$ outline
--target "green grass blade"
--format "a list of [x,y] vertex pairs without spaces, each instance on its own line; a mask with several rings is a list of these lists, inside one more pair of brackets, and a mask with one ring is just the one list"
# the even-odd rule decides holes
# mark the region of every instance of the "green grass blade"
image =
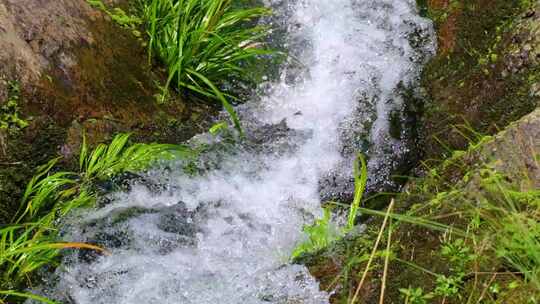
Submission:
[[347,224],[347,229],[349,230],[353,229],[357,215],[358,209],[360,206],[361,200],[366,187],[368,174],[367,169],[367,165],[364,157],[361,153],[357,153],[357,158],[354,163],[354,178],[355,192],[353,202],[350,208]]
[[57,302],[48,299],[44,297],[29,293],[17,292],[18,291],[8,290],[0,290],[0,295],[10,296],[23,298],[30,299],[42,302],[48,304],[57,304]]
[[241,136],[245,135],[244,134],[243,130],[240,123],[239,119],[233,107],[232,106],[226,99],[221,92],[209,79],[193,70],[189,69],[187,71],[192,74],[196,76],[209,86],[213,91],[221,102],[223,106],[230,116],[233,121],[235,127]]

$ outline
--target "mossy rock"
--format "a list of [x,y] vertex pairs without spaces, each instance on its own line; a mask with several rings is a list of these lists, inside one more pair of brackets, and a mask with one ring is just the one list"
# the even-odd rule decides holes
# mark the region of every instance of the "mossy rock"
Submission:
[[427,159],[441,159],[449,156],[449,151],[456,149],[464,149],[472,137],[479,133],[488,135],[494,133],[533,110],[540,100],[534,90],[538,85],[539,70],[537,49],[540,6],[531,1],[515,0],[483,0],[465,1],[461,0],[443,1],[419,1],[426,15],[432,18],[437,29],[439,50],[437,55],[425,68],[422,79],[422,84],[426,89],[429,99],[426,105],[423,133],[425,139],[424,150]]
[[[86,135],[88,143],[92,145],[109,140],[116,132],[133,132],[133,139],[139,142],[179,143],[208,128],[218,109],[213,106],[172,94],[170,102],[161,105],[157,101],[155,95],[161,92],[159,85],[165,82],[166,76],[158,64],[149,61],[141,39],[134,35],[132,30],[124,28],[114,23],[108,15],[92,7],[84,0],[49,0],[37,2],[32,0],[7,0],[0,3],[0,62],[0,108],[9,100],[9,84],[16,82],[21,87],[18,101],[17,117],[29,125],[16,134],[0,133],[0,180],[5,181],[0,187],[0,207],[4,208],[5,217],[0,218],[3,223],[16,206],[26,183],[34,173],[34,168],[58,156],[64,157],[62,164],[65,169],[69,169],[80,147],[83,131]],[[105,1],[110,5],[124,5],[126,1]]]

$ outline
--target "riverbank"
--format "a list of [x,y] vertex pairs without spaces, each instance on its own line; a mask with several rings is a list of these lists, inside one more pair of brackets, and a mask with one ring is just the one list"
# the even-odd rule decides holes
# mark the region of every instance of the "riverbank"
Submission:
[[[539,105],[538,86],[538,69],[539,9],[533,1],[480,1],[419,1],[419,7],[423,14],[433,20],[438,36],[438,53],[424,69],[422,83],[428,99],[425,103],[421,130],[423,141],[419,146],[423,151],[424,159],[402,192],[395,197],[395,205],[390,215],[392,232],[381,228],[385,212],[366,221],[366,233],[358,237],[346,239],[320,254],[308,257],[304,261],[326,290],[333,291],[332,303],[347,303],[357,294],[360,303],[378,303],[382,293],[386,303],[535,303],[540,300],[537,282],[537,261],[532,255],[538,246],[535,222],[538,204],[540,135],[538,110],[531,114]],[[367,269],[370,257],[374,258]]]

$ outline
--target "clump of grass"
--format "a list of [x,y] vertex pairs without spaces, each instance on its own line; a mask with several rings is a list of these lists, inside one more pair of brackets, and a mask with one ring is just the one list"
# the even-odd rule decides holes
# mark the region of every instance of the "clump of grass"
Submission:
[[505,261],[508,265],[521,273],[534,287],[540,293],[540,190],[520,191],[515,189],[505,180],[504,176],[492,171],[484,171],[483,185],[488,197],[478,202],[476,212],[493,234],[494,237],[489,239],[497,256]]
[[235,98],[231,95],[222,93],[218,88],[231,79],[236,79],[248,82],[253,81],[250,70],[262,55],[267,55],[272,52],[261,48],[261,41],[269,32],[267,27],[256,25],[257,19],[270,14],[270,10],[264,7],[244,8],[234,4],[232,0],[138,0],[149,39],[148,48],[149,58],[156,57],[166,65],[169,75],[166,87],[172,86],[178,90],[193,92],[222,102],[222,97]]
[[[480,169],[474,181],[477,192],[456,188],[451,191],[455,194],[444,202],[435,202],[440,208],[452,204],[458,208],[454,213],[461,217],[460,221],[452,224],[467,230],[459,230],[455,227],[448,226],[440,245],[439,256],[448,263],[446,270],[447,274],[437,274],[410,261],[397,260],[433,276],[436,280],[434,290],[426,294],[447,300],[451,299],[470,303],[481,302],[492,295],[490,293],[512,292],[516,284],[527,286],[529,292],[533,292],[528,301],[533,304],[540,291],[540,190],[525,190],[513,184],[509,178],[491,168]],[[504,288],[495,280],[497,276],[515,278],[509,283],[503,280]],[[479,274],[490,274],[492,279],[486,278],[481,288]],[[474,284],[466,289],[466,278],[474,275]],[[417,225],[426,215],[419,214],[408,216],[417,219]],[[433,227],[424,226],[433,231]]]
[[50,210],[54,206],[56,212],[63,215],[72,209],[92,202],[96,194],[92,187],[95,182],[108,179],[119,173],[129,171],[133,172],[142,171],[159,160],[169,158],[187,158],[193,156],[193,151],[185,146],[162,144],[129,144],[130,134],[118,134],[109,145],[100,144],[90,153],[84,136],[79,159],[79,172],[51,172],[59,159],[52,160],[47,164],[39,168],[37,173],[28,184],[21,202],[21,209],[15,222],[20,223],[23,219],[32,220],[44,210]]
[[57,255],[60,249],[73,248],[80,248],[96,250],[104,252],[102,248],[88,244],[70,242],[59,242],[56,238],[56,231],[53,224],[51,216],[47,216],[34,223],[14,224],[0,230],[0,269],[2,269],[2,280],[7,283],[8,287],[13,287],[17,286],[24,281],[29,280],[33,272],[45,265],[54,264]]
[[238,100],[230,86],[237,81],[246,84],[255,83],[253,71],[262,57],[274,52],[263,48],[263,40],[269,33],[269,27],[257,25],[257,20],[270,14],[270,9],[262,7],[246,8],[231,0],[138,0],[138,5],[148,37],[148,58],[157,58],[167,67],[168,78],[160,98],[161,103],[165,101],[169,87],[186,94],[195,94],[220,103],[230,115],[237,130],[242,134],[240,123],[229,100]]
[[136,0],[135,5],[137,14],[128,14],[120,8],[108,9],[101,0],[87,0],[89,4],[105,12],[118,24],[131,29],[140,37],[137,28],[142,26],[146,32],[148,41],[147,45],[149,61],[155,58],[165,65],[168,75],[166,83],[161,87],[162,93],[158,95],[158,101],[163,103],[167,100],[169,89],[172,88],[184,94],[188,94],[220,103],[231,117],[235,127],[242,136],[243,132],[238,118],[229,101],[239,101],[235,93],[236,83],[249,84],[256,83],[255,72],[262,59],[276,52],[263,47],[263,40],[270,32],[269,27],[256,24],[259,19],[270,14],[270,9],[263,7],[248,7],[240,1],[226,0]]
[[31,286],[35,271],[43,267],[56,265],[60,251],[64,249],[80,249],[93,250],[106,253],[104,249],[90,244],[71,242],[62,242],[58,240],[57,230],[54,227],[53,216],[49,215],[44,217],[35,223],[16,224],[12,224],[0,229],[0,269],[1,273],[0,282],[0,303],[13,303],[14,299],[31,299],[46,303],[55,303],[45,298],[28,292],[19,291],[25,286]]
[[77,175],[72,172],[53,172],[51,171],[57,163],[59,159],[53,159],[48,163],[38,168],[36,175],[30,180],[22,197],[19,211],[13,221],[14,223],[29,222],[39,218],[41,212],[45,210],[50,210],[54,208],[54,212],[50,212],[51,216],[55,215],[58,211],[70,209],[76,197],[78,202],[91,199],[85,191],[79,191],[80,186],[77,182]]
[[[337,240],[354,229],[358,212],[361,208],[360,205],[367,183],[367,165],[364,156],[359,152],[353,166],[355,191],[353,202],[350,206],[333,202],[328,206],[323,209],[323,217],[317,220],[312,224],[304,226],[303,231],[308,236],[307,240],[299,244],[292,253],[292,259],[297,258],[306,253],[311,253],[326,248],[333,242]],[[338,205],[349,209],[347,224],[343,227],[338,227],[332,220],[332,213],[331,209],[333,205]]]
[[35,271],[45,266],[54,266],[62,249],[79,249],[94,250],[106,253],[105,249],[89,244],[59,241],[57,225],[59,219],[75,208],[93,205],[98,197],[94,186],[95,182],[108,179],[120,173],[128,171],[136,172],[144,170],[161,159],[180,158],[188,158],[194,156],[192,151],[184,146],[160,144],[129,144],[129,134],[120,134],[115,137],[110,144],[100,144],[93,151],[89,150],[85,139],[83,142],[80,155],[78,172],[53,171],[59,160],[54,159],[39,168],[36,174],[28,184],[21,201],[21,208],[11,224],[0,227],[0,303],[13,303],[14,299],[26,298],[48,303],[54,302],[36,295],[20,291],[25,286],[31,286]]
[[118,134],[109,145],[103,144],[98,145],[90,154],[85,140],[84,139],[79,159],[79,176],[84,183],[88,183],[97,180],[102,180],[107,179],[121,172],[129,171],[133,172],[145,170],[150,166],[163,159],[180,158],[188,158],[193,156],[193,151],[186,146],[167,144],[143,144],[139,143],[133,144],[129,144],[130,134]]

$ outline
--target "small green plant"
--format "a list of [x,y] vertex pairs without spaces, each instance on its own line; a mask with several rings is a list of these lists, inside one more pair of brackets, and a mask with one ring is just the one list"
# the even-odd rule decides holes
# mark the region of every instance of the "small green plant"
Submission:
[[458,295],[461,287],[462,281],[462,276],[450,276],[448,277],[444,275],[439,275],[436,280],[436,287],[434,291],[435,294],[446,298],[451,297]]
[[465,240],[463,238],[459,238],[454,240],[445,240],[441,246],[441,255],[449,261],[452,269],[455,272],[464,274],[466,268],[468,264],[476,259],[476,255],[472,251],[472,249],[465,244]]
[[15,136],[28,126],[28,122],[20,116],[19,101],[20,103],[20,87],[17,81],[10,81],[8,84],[8,98],[2,106],[0,106],[0,155],[5,155],[7,152],[8,140],[10,136]]
[[20,117],[20,110],[19,106],[20,98],[20,87],[18,83],[14,81],[8,83],[8,98],[4,105],[0,109],[0,130],[3,130],[9,134],[13,135],[20,131],[28,126],[28,122]]
[[134,34],[139,35],[136,29],[143,23],[142,19],[134,15],[127,14],[123,9],[117,7],[110,9],[100,0],[86,0],[92,6],[99,9],[104,12],[115,22],[121,26],[125,28],[131,29],[135,31]]
[[320,219],[316,219],[312,225],[308,225],[304,226],[303,231],[308,235],[308,240],[307,240],[296,247],[292,254],[293,259],[298,257],[307,252],[314,252],[321,249],[325,248],[332,242],[338,239],[340,235],[338,231],[331,221],[331,212],[330,207],[323,208],[324,216]]
[[419,287],[415,288],[410,287],[406,289],[404,288],[399,289],[400,294],[401,294],[404,299],[404,303],[407,304],[426,304],[435,296],[431,293],[429,293],[425,294],[422,288]]
[[317,251],[326,247],[334,241],[340,238],[347,233],[353,230],[363,194],[364,193],[367,181],[367,164],[362,154],[358,152],[354,165],[354,177],[355,193],[353,202],[349,207],[349,212],[346,226],[341,228],[336,226],[331,220],[332,215],[331,208],[328,206],[323,209],[323,218],[314,220],[316,221],[311,225],[305,225],[303,231],[308,235],[308,240],[297,246],[292,255],[292,258],[296,258],[304,253]]

